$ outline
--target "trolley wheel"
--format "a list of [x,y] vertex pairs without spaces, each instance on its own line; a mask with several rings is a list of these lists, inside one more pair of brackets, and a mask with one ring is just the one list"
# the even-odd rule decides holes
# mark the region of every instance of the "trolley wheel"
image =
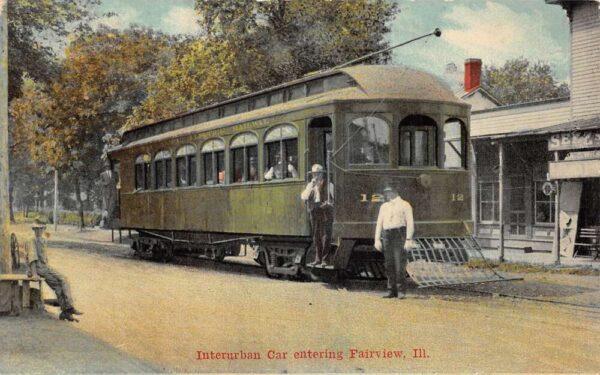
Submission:
[[11,239],[10,246],[12,258],[12,263],[13,269],[18,269],[20,266],[20,254],[18,241],[15,233],[11,233]]
[[[263,254],[264,260],[264,266],[265,272],[267,277],[273,279],[278,279],[282,278],[283,274],[276,273],[271,271],[270,268],[272,265],[273,260],[269,253],[267,249],[261,246],[259,251]],[[259,256],[260,258],[260,253]]]
[[217,247],[213,248],[212,247],[211,252],[210,259],[217,262],[223,262],[225,256],[225,252],[223,248]]

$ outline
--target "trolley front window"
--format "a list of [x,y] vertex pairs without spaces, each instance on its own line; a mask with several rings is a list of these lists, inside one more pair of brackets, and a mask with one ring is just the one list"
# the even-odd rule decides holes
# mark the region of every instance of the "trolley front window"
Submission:
[[232,160],[231,177],[231,182],[236,183],[251,181],[258,181],[258,176],[257,163],[258,151],[257,147],[258,139],[256,135],[248,132],[239,135],[234,138],[231,143],[231,156]]
[[135,161],[135,190],[150,189],[150,155],[145,154],[137,157]]
[[389,164],[389,124],[384,120],[378,117],[367,116],[354,119],[350,124],[348,132],[350,156],[349,160],[350,164]]
[[265,180],[269,180],[291,178],[297,178],[298,174],[297,170],[298,166],[298,147],[297,143],[298,131],[293,125],[280,125],[270,130],[265,136],[265,170],[267,171],[264,176]]
[[196,184],[196,148],[192,145],[187,145],[182,147],[177,151],[176,158],[176,183],[178,187],[193,186]]
[[154,162],[155,176],[154,185],[155,189],[168,188],[173,187],[171,175],[172,163],[171,157],[171,153],[167,151],[160,151],[155,155]]
[[466,168],[467,159],[466,157],[467,151],[466,132],[463,124],[460,120],[452,119],[447,121],[444,125],[444,168]]
[[214,139],[206,142],[203,146],[201,151],[203,162],[203,172],[204,184],[210,185],[215,184],[223,184],[225,179],[225,161],[224,144],[222,140],[218,139]]
[[435,121],[427,116],[416,115],[412,115],[407,117],[401,122],[399,127],[400,149],[399,161],[401,166],[412,166],[416,167],[429,166],[434,166],[437,164],[436,159],[436,133],[437,125]]

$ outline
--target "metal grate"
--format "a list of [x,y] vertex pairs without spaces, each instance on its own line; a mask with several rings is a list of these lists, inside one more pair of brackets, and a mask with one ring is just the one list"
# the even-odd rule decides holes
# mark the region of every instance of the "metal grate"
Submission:
[[[408,250],[409,262],[407,266],[407,271],[411,278],[421,287],[430,287],[511,280],[493,270],[485,260],[476,241],[470,237],[433,237],[429,238],[415,238],[415,248]],[[477,262],[477,269],[469,265]]]

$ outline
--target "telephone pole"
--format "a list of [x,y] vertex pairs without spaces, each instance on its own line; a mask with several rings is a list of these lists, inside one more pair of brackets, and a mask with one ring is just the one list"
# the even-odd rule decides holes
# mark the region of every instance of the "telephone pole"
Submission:
[[9,174],[8,163],[8,59],[7,0],[0,0],[0,244],[1,256],[0,273],[10,273],[12,269],[10,249],[8,245],[9,196],[8,187]]

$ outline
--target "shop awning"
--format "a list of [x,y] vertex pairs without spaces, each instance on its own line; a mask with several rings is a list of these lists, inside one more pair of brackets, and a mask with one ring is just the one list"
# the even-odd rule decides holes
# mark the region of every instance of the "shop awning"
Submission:
[[566,122],[545,127],[528,130],[519,131],[503,134],[497,134],[489,136],[484,136],[478,137],[475,139],[499,139],[523,137],[559,133],[573,131],[579,131],[593,129],[600,129],[600,116],[594,118],[574,120]]

